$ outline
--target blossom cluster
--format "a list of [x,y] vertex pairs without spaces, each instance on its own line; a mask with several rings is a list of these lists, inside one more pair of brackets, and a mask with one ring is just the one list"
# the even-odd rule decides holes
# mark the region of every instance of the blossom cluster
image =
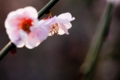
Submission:
[[36,9],[30,6],[28,7],[22,8],[15,11],[10,12],[7,17],[5,21],[5,25],[6,31],[10,39],[16,46],[16,47],[20,48],[24,46],[25,46],[30,49],[34,49],[32,48],[36,47],[42,42],[46,39],[47,39],[48,35],[49,36],[55,35],[53,34],[55,33],[59,35],[67,34],[67,35],[69,34],[68,29],[70,29],[72,26],[73,25],[69,22],[72,21],[76,18],[72,17],[72,16],[69,12],[61,14],[58,16],[50,17],[46,19],[39,20],[38,18],[38,14]]

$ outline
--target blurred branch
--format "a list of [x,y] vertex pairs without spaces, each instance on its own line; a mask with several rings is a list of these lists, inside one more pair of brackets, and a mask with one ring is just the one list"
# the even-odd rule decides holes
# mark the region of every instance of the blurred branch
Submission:
[[[43,15],[48,13],[49,11],[59,0],[51,0],[49,3],[38,12],[38,19],[43,16]],[[6,54],[12,49],[16,47],[11,41],[0,51],[0,62]]]
[[81,71],[82,71],[84,75],[84,79],[87,80],[92,80],[92,74],[93,76],[95,66],[97,61],[97,57],[103,43],[106,38],[108,33],[111,20],[111,15],[113,7],[113,4],[109,3],[108,4],[104,14],[103,15],[97,30],[93,39],[91,46],[89,50],[86,58],[82,66],[81,67]]

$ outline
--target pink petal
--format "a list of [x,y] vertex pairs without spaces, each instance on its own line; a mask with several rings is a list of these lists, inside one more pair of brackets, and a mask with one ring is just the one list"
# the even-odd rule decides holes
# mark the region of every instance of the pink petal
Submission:
[[58,23],[60,31],[58,31],[58,34],[63,35],[65,33],[68,35],[69,34],[66,26],[60,23]]
[[9,37],[14,44],[16,45],[16,47],[20,48],[24,46],[24,44],[20,37],[19,32],[19,30],[15,30],[17,31],[7,31],[7,32],[9,35]]
[[24,8],[24,13],[22,14],[29,18],[37,19],[38,18],[38,14],[37,10],[33,7],[29,6],[29,7]]
[[70,22],[63,25],[68,29],[69,29],[73,26],[72,25]]
[[45,20],[41,20],[39,23],[39,24],[46,25],[52,25],[56,23],[57,21],[57,17],[55,16],[51,18],[44,21]]
[[40,41],[41,41],[45,40],[48,36],[48,34],[50,30],[48,29],[46,28],[48,27],[43,26],[39,27],[36,31],[36,35]]
[[34,32],[37,28],[38,27],[32,26],[30,27],[30,31]]
[[7,30],[7,33],[11,41],[14,42],[20,39],[19,30],[11,31]]
[[39,44],[43,41],[38,40],[38,43],[37,42],[36,47],[39,45],[41,45]]
[[19,30],[20,37],[25,44],[28,34],[22,30]]
[[58,16],[58,18],[63,19],[69,19],[67,20],[71,21],[75,19],[74,16],[72,19],[72,15],[68,12],[67,13],[63,13]]
[[20,39],[18,40],[13,42],[18,48],[22,48],[24,46],[24,42]]
[[63,29],[59,29],[58,34],[61,35],[65,34],[65,31]]
[[27,38],[27,40],[25,46],[30,49],[34,48],[34,46],[35,48],[37,44],[38,45],[40,43],[37,38],[35,34],[36,33],[31,32],[31,34],[30,32]]
[[33,48],[26,40],[25,46],[29,49],[33,49]]
[[5,28],[8,29],[13,30],[14,29],[18,29],[18,26],[20,22],[17,17],[19,16],[19,15],[15,13],[15,11],[14,11],[10,13],[9,13],[5,21]]
[[17,9],[15,12],[17,13],[15,14],[22,15],[24,11],[24,8],[19,8],[21,9]]
[[58,16],[58,17],[63,19],[67,18],[71,18],[73,16],[68,12],[64,13],[63,13],[59,15]]
[[70,21],[67,19],[65,19],[57,18],[57,22],[65,24],[65,23],[69,23]]

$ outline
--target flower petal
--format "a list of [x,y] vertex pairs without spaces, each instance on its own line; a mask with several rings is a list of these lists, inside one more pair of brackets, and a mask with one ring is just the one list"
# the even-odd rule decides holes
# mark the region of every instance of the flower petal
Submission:
[[69,19],[67,20],[71,21],[75,19],[73,16],[73,19],[71,13],[67,12],[68,13],[63,13],[58,16],[58,18],[63,19]]
[[20,37],[22,40],[22,42],[23,40],[25,44],[28,34],[22,30],[19,30]]
[[16,45],[16,47],[20,48],[24,46],[24,44],[20,37],[19,32],[19,30],[13,31],[11,31],[7,30],[7,32],[9,35],[10,40]]
[[11,31],[7,30],[7,33],[11,41],[14,41],[12,42],[19,40],[20,38],[19,34],[19,30]]
[[20,22],[17,17],[19,16],[19,15],[15,13],[15,11],[14,11],[10,13],[9,13],[5,21],[5,28],[11,30],[19,29],[18,28]]
[[63,19],[57,18],[57,22],[65,24],[71,22],[67,19]]
[[29,49],[33,49],[33,47],[27,42],[26,41],[25,46]]
[[24,42],[20,39],[18,40],[13,42],[18,48],[22,48],[24,46]]
[[41,45],[39,44],[43,41],[38,40],[38,43],[37,42],[36,47],[39,45]]
[[38,14],[37,10],[33,7],[29,6],[30,7],[26,7],[24,10],[23,16],[24,15],[30,18],[33,18],[37,19],[38,18]]
[[66,26],[60,23],[58,23],[59,27],[58,35],[59,33],[59,35],[63,35],[65,32],[68,36],[69,33]]
[[36,35],[40,41],[41,41],[45,40],[48,36],[48,34],[50,30],[48,29],[46,29],[48,28],[44,26],[40,26],[36,31]]
[[31,32],[31,34],[30,32],[27,38],[25,46],[30,49],[34,48],[35,46],[36,48],[36,44],[37,45],[40,43],[37,38],[35,34],[36,33]]
[[43,19],[44,22],[41,21],[42,25],[44,24],[45,25],[52,25],[56,23],[57,21],[57,16],[55,16],[51,18],[44,21]]
[[63,29],[59,29],[59,30],[58,34],[61,35],[65,34],[65,31]]
[[69,29],[73,26],[72,25],[70,22],[63,25],[68,29]]

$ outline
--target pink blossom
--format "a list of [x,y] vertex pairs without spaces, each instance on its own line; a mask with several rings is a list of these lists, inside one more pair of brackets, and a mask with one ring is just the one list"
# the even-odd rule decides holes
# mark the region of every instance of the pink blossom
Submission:
[[50,29],[49,36],[51,36],[55,33],[59,34],[60,35],[67,34],[68,35],[69,34],[68,29],[69,29],[73,26],[72,25],[70,22],[76,19],[73,17],[72,16],[69,12],[61,14],[59,16],[55,16],[49,19],[45,20],[46,22],[47,20],[46,25],[49,25]]
[[23,47],[24,45],[28,48],[31,49],[38,46],[41,42],[47,38],[49,32],[47,28],[43,26],[43,24],[42,23],[38,23],[38,18],[37,20],[38,14],[36,9],[32,7],[24,7],[26,8],[22,8],[15,11],[10,12],[7,17],[5,21],[5,25],[6,31],[11,41],[19,48]]

